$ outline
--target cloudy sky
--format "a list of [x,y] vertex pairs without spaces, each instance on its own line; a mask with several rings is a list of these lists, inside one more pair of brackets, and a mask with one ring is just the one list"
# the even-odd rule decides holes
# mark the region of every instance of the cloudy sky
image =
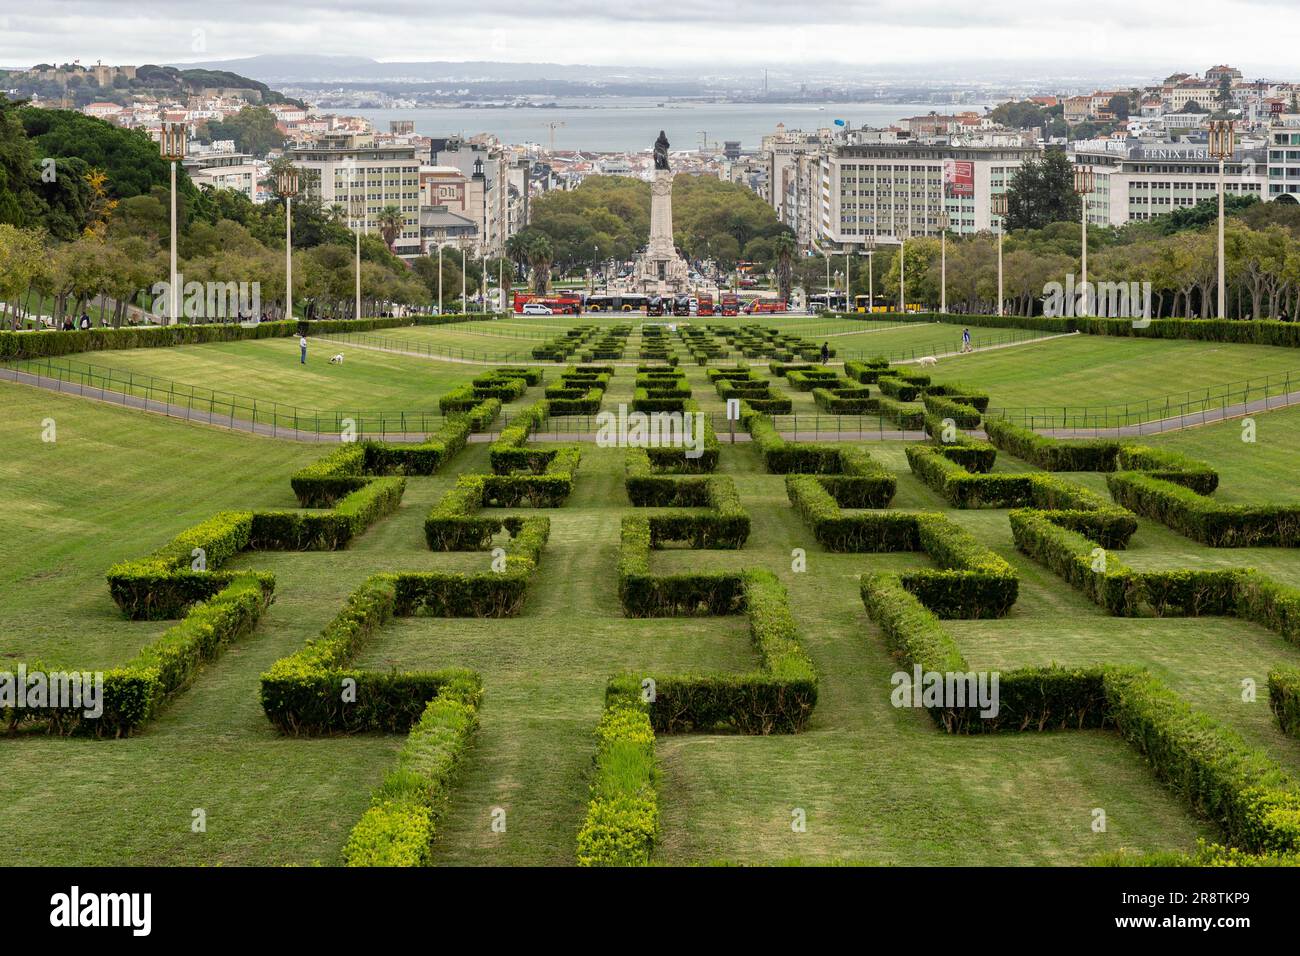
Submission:
[[1061,61],[1065,75],[1071,65],[1113,68],[1142,75],[1177,66],[1198,71],[1224,61],[1240,66],[1249,77],[1290,75],[1300,14],[1294,0],[825,0],[658,0],[628,3],[599,0],[347,0],[307,3],[221,0],[0,0],[0,65],[23,66],[42,61],[171,62],[215,60],[269,53],[351,54],[383,60],[461,60],[683,66],[814,66],[820,63],[877,65],[962,61],[992,64],[1018,60]]

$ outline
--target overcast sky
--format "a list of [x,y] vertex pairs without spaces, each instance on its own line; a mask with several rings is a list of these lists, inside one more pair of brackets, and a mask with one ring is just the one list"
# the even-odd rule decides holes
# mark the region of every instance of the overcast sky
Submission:
[[612,0],[348,0],[308,3],[211,0],[0,0],[0,65],[23,66],[43,61],[130,63],[216,60],[265,53],[352,54],[383,60],[487,60],[701,67],[784,65],[810,68],[819,62],[873,65],[960,60],[992,64],[1014,60],[1060,60],[1063,74],[1103,65],[1142,75],[1177,65],[1198,72],[1223,61],[1241,67],[1247,76],[1288,76],[1300,27],[1300,8],[1291,0],[851,0],[669,0],[629,3]]

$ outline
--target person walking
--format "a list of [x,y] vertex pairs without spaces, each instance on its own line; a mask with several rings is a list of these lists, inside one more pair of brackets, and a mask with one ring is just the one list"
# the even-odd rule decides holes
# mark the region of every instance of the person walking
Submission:
[[962,350],[963,353],[972,351],[970,331],[968,327],[963,329],[962,338],[963,343]]
[[823,365],[828,363],[830,356],[830,351],[828,342],[824,342],[821,348],[821,362]]
[[307,354],[307,339],[305,334],[300,336],[300,364],[306,364]]

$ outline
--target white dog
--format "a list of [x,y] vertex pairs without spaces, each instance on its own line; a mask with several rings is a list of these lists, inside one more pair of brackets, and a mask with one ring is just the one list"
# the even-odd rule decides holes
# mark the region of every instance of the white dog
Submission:
[[341,365],[344,360],[344,356],[342,353],[338,353],[330,359],[330,364]]
[[919,359],[917,361],[918,366],[925,367],[937,365],[937,358],[933,356],[927,356]]

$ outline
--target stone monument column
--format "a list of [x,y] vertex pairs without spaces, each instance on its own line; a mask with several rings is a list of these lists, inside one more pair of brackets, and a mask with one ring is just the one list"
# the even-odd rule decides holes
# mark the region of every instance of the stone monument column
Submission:
[[639,258],[636,274],[638,283],[645,291],[661,295],[686,291],[688,274],[686,263],[677,255],[673,238],[673,219],[671,198],[673,175],[668,163],[668,142],[662,130],[654,150],[655,168],[651,186],[651,214],[649,238],[645,252]]

